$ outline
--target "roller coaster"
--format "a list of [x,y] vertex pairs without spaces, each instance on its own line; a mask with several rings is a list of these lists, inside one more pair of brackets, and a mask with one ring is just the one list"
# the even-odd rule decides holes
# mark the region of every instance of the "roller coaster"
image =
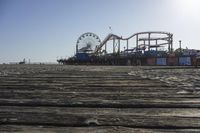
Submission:
[[[166,32],[158,32],[154,31],[152,32],[142,32],[136,33],[127,38],[123,38],[113,34],[109,34],[97,48],[95,49],[94,54],[98,54],[102,49],[103,45],[106,48],[106,45],[108,41],[112,40],[114,45],[115,43],[115,41],[118,40],[118,53],[120,50],[120,41],[126,41],[127,43],[126,51],[130,51],[137,50],[135,51],[141,50],[142,47],[144,51],[146,48],[147,47],[149,51],[152,48],[156,48],[156,51],[158,47],[162,47],[164,45],[168,45],[168,50],[171,51],[173,50],[173,34]],[[133,49],[129,49],[129,40],[135,38],[136,38],[136,47]],[[115,47],[113,44],[113,50],[115,53]],[[144,35],[147,37],[140,37],[141,35],[144,36]],[[154,40],[155,44],[152,44],[152,43]],[[166,41],[161,43],[159,41]],[[156,36],[153,35],[157,35],[158,36]],[[142,44],[140,43],[141,41],[142,43]],[[155,36],[154,37],[153,37],[151,36]],[[104,50],[106,51],[106,49]],[[163,35],[165,36],[162,36]]]
[[180,65],[178,64],[185,65],[192,65],[193,61],[195,57],[195,54],[183,55],[182,50],[178,51],[173,49],[173,34],[169,32],[157,31],[149,31],[145,32],[139,32],[132,35],[128,37],[124,37],[113,34],[108,34],[102,42],[96,34],[89,32],[82,34],[78,39],[76,45],[76,52],[75,56],[71,57],[68,59],[61,59],[57,61],[63,64],[94,65]]

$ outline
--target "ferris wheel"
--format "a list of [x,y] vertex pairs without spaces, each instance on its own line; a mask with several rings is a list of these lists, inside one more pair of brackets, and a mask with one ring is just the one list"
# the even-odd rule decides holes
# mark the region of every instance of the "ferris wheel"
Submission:
[[95,50],[98,45],[100,45],[101,41],[99,37],[95,34],[90,32],[89,32],[82,34],[78,39],[76,44],[77,48],[77,52],[80,53],[91,53]]

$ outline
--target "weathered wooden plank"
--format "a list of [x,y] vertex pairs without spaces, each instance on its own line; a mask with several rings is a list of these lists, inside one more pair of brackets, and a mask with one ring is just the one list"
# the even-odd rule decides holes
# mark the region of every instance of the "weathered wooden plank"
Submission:
[[[18,80],[18,79],[21,80],[73,80],[71,81],[79,79],[85,80],[89,80],[88,79],[96,81],[100,79],[113,80],[113,79],[116,80],[149,80],[146,78],[142,78],[138,76],[126,75],[120,75],[116,76],[108,75],[96,75],[96,73],[91,74],[93,75],[76,75],[70,74],[72,75],[66,75],[58,76],[52,75],[40,74],[40,76],[37,75],[39,74],[27,75],[18,75],[18,78],[16,79],[16,77],[10,76],[0,76],[0,80],[9,79],[7,80]],[[46,76],[48,77],[45,77]]]
[[4,81],[0,81],[1,86],[12,85],[46,85],[62,85],[69,86],[67,85],[80,86],[116,86],[114,87],[123,86],[157,86],[163,86],[164,84],[164,83],[157,81],[149,80],[145,79],[141,80],[105,80],[107,79],[103,80],[90,81],[90,79],[86,80],[78,79],[72,81],[72,80],[67,81],[67,80],[62,81],[62,80],[28,80],[21,80],[23,81],[17,80],[7,80],[5,79]]
[[164,98],[160,99],[152,98],[141,98],[131,99],[121,100],[105,99],[95,98],[97,97],[89,98],[85,98],[77,99],[77,97],[73,97],[72,99],[68,99],[54,98],[56,99],[48,98],[42,99],[38,98],[20,99],[12,99],[14,98],[6,99],[0,99],[0,106],[5,105],[32,106],[56,106],[75,107],[109,107],[116,108],[118,107],[123,108],[146,107],[153,108],[151,107],[156,107],[169,108],[167,107],[176,108],[181,108],[186,107],[184,108],[200,107],[200,99],[198,98]]
[[138,128],[134,128],[118,126],[108,126],[90,127],[68,127],[44,126],[31,126],[13,125],[0,125],[0,132],[7,133],[45,133],[43,132],[48,133],[160,133],[167,132],[186,133],[199,133],[200,131],[200,129],[164,129]]
[[134,79],[108,79],[90,78],[85,79],[79,78],[73,79],[25,79],[21,80],[17,78],[15,79],[8,79],[4,78],[6,79],[0,80],[0,82],[1,86],[12,85],[48,85],[84,85],[92,86],[90,85],[99,86],[129,86],[148,85],[152,86],[152,85],[157,86],[161,86],[165,83],[158,81],[146,79],[138,79],[140,80]]
[[192,91],[185,91],[181,92],[180,90],[172,90],[160,91],[156,90],[152,91],[143,91],[139,90],[135,91],[134,90],[129,92],[117,91],[97,91],[99,92],[91,91],[86,91],[88,92],[82,91],[78,91],[74,90],[68,91],[59,91],[39,90],[10,90],[0,90],[0,98],[3,98],[22,99],[38,98],[42,99],[46,98],[59,99],[71,99],[75,97],[78,99],[86,99],[86,98],[90,99],[94,98],[103,99],[111,100],[109,99],[116,100],[123,100],[141,98],[155,98],[159,99],[166,98],[192,98],[192,99],[196,98],[200,98],[200,95],[197,90],[196,94]]
[[200,110],[195,108],[187,109],[174,109],[167,108],[169,109],[155,108],[133,108],[123,109],[117,108],[119,109],[107,108],[64,108],[42,107],[28,107],[0,106],[0,124],[25,124],[44,125],[48,125],[71,126],[87,126],[91,125],[106,126],[118,126],[141,127],[146,127],[153,128],[160,127],[164,128],[168,127],[173,128],[200,128]]
[[101,92],[87,91],[83,92],[75,90],[71,90],[67,92],[66,91],[62,91],[36,90],[30,90],[0,90],[0,105],[14,105],[39,106],[73,106],[90,107],[88,106],[95,107],[200,107],[200,95],[197,91],[195,95],[193,91],[188,91],[182,92],[179,90],[167,90],[163,91],[157,90],[139,90],[135,91],[133,90],[129,92],[117,91],[110,91]]
[[84,83],[78,84],[79,83],[75,84],[77,83],[70,84],[56,83],[45,83],[41,82],[41,83],[18,83],[10,84],[12,83],[7,84],[9,83],[3,84],[3,83],[0,85],[5,87],[8,86],[29,86],[27,85],[32,86],[48,86],[46,87],[51,86],[63,86],[67,87],[65,86],[72,87],[167,87],[167,85],[160,83],[141,83],[133,84],[135,83],[131,84],[88,84],[86,83],[82,84]]
[[41,85],[8,85],[4,86],[0,85],[0,91],[8,91],[12,92],[17,91],[34,91],[39,92],[37,91],[44,92],[42,91],[51,92],[55,91],[58,92],[96,92],[127,92],[134,93],[141,92],[148,93],[146,92],[154,93],[152,92],[167,93],[179,93],[185,91],[186,95],[187,93],[191,93],[195,90],[192,89],[189,89],[173,87],[164,87],[166,86],[160,87],[162,86],[146,87],[145,86],[139,87],[136,86],[132,87],[111,87],[113,86],[107,87],[92,87],[84,86],[80,87],[72,86],[62,86],[64,85],[59,86]]
[[94,84],[96,85],[101,84],[99,85],[105,84],[105,85],[109,84],[107,85],[114,84],[123,84],[121,85],[125,84],[129,85],[136,84],[153,84],[151,83],[157,84],[161,84],[159,85],[164,84],[158,81],[145,80],[146,79],[142,80],[105,80],[107,79],[103,80],[97,80],[99,81],[89,80],[91,79],[87,80],[78,79],[71,81],[73,80],[67,81],[69,80],[20,80],[22,81],[18,80],[9,80],[5,79],[4,81],[0,81],[1,84],[14,84],[23,83],[24,85],[28,84],[39,83],[62,83],[66,85],[69,84],[82,84],[86,83],[90,85],[90,84]]

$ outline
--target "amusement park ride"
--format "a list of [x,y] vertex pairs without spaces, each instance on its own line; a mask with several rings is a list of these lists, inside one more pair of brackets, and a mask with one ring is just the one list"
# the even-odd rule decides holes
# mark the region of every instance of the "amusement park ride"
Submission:
[[[76,55],[68,59],[64,59],[56,60],[60,63],[65,64],[75,64],[82,65],[80,64],[89,65],[190,65],[194,64],[198,50],[183,50],[180,46],[179,50],[173,50],[173,34],[168,32],[153,31],[149,32],[142,32],[136,33],[126,38],[124,38],[114,34],[108,34],[102,42],[96,34],[89,32],[82,34],[78,39],[76,45]],[[188,54],[185,55],[183,51],[187,51]],[[124,46],[122,51],[122,45]]]

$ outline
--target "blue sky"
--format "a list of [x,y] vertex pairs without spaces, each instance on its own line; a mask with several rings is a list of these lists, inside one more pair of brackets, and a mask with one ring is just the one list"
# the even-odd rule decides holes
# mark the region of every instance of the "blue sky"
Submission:
[[134,33],[144,31],[167,31],[174,34],[174,43],[175,47],[178,47],[178,40],[182,40],[184,47],[200,49],[200,38],[199,34],[200,28],[200,0],[0,0],[0,63],[6,62],[6,63],[23,60],[23,58],[30,59],[34,62],[55,62],[57,57],[68,57],[74,55],[76,42],[77,38],[83,33],[88,32],[93,32],[99,36],[103,40],[110,31],[108,27],[111,26],[114,33],[120,36],[127,37]]

